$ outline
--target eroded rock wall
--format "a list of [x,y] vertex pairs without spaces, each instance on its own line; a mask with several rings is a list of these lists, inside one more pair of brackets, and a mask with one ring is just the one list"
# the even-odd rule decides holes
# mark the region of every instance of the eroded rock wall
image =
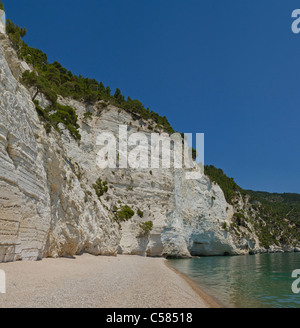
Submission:
[[[149,138],[152,131],[149,126],[154,123],[138,119],[121,109],[100,102],[93,106],[70,99],[59,98],[60,104],[72,106],[76,110],[82,138],[80,142],[74,140],[64,126],[60,125],[60,133],[54,130],[47,134],[43,123],[39,118],[31,98],[35,90],[28,91],[19,81],[22,73],[25,69],[30,69],[27,64],[19,60],[6,35],[0,33],[0,247],[0,262],[19,260],[35,260],[44,257],[70,256],[86,252],[96,255],[137,254],[141,255],[187,257],[194,255],[246,254],[250,251],[256,252],[260,251],[255,233],[251,238],[237,237],[223,227],[230,223],[234,212],[233,206],[227,204],[222,190],[205,176],[197,180],[186,179],[186,169],[156,169],[99,169],[96,161],[99,148],[96,141],[100,133],[107,130],[117,136],[120,124],[128,126],[128,135],[135,132],[142,132]],[[118,224],[116,220],[116,212],[126,205],[130,206],[136,214],[129,220]],[[93,187],[98,178],[108,182],[108,191],[98,199]],[[141,229],[140,224],[148,221],[153,221],[153,229],[148,235]],[[47,103],[44,98],[39,96],[40,105],[46,107]],[[91,113],[91,117],[85,116],[87,112]],[[195,166],[194,171],[201,170]]]
[[[77,254],[84,251],[94,254],[115,255],[120,238],[118,226],[113,222],[89,186],[79,182],[76,169],[67,159],[65,147],[79,146],[62,142],[60,134],[54,131],[49,135],[46,134],[43,124],[39,119],[29,93],[15,78],[5,58],[14,50],[7,47],[9,41],[2,33],[1,37],[6,45],[4,49],[0,44],[0,192],[0,262],[19,260],[35,260],[47,256],[60,256]],[[16,72],[21,68],[22,63],[15,60],[11,63]],[[87,199],[86,194],[89,189],[91,196]]]

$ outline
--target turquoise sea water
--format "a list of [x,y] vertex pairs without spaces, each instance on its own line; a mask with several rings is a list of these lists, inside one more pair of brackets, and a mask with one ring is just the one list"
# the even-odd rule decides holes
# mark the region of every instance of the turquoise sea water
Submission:
[[[199,286],[204,291],[221,301],[224,305],[229,307],[266,308],[283,308],[287,307],[300,308],[300,294],[293,294],[291,287],[296,278],[292,278],[292,271],[296,269],[300,269],[300,253],[279,253],[277,254],[265,254],[249,256],[219,257],[203,257],[195,259],[189,259],[169,260],[170,265],[182,273],[193,279]],[[300,282],[297,286],[300,287]]]

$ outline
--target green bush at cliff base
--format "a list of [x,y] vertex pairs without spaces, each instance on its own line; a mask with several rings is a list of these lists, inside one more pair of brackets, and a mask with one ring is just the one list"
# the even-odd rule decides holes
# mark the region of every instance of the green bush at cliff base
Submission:
[[149,235],[153,228],[153,222],[151,221],[148,221],[144,222],[139,225],[145,235]]

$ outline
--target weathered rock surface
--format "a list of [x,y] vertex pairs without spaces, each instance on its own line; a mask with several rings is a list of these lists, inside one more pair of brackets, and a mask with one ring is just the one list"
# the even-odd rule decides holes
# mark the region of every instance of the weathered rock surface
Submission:
[[[10,261],[23,259],[30,260],[40,259],[44,256],[55,256],[72,255],[84,251],[94,254],[116,254],[119,240],[119,233],[117,225],[113,223],[97,198],[92,192],[90,198],[86,199],[87,186],[79,182],[74,166],[67,160],[65,148],[70,145],[62,143],[59,133],[53,132],[50,136],[46,135],[44,127],[40,122],[28,91],[15,79],[5,58],[14,52],[13,48],[7,48],[8,40],[2,33],[0,51],[0,198],[0,261]],[[11,63],[16,73],[21,68],[21,64],[11,55]],[[4,42],[5,48],[1,47]]]

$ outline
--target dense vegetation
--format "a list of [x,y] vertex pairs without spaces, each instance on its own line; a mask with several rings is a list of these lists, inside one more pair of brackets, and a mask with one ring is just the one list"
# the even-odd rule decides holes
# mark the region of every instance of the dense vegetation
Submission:
[[[259,192],[248,190],[244,190],[237,185],[232,178],[227,177],[225,173],[220,169],[215,168],[213,165],[205,166],[205,173],[210,179],[218,184],[223,191],[227,202],[233,205],[238,212],[234,214],[230,228],[238,235],[243,235],[239,227],[243,227],[250,231],[248,222],[252,224],[262,246],[268,248],[272,245],[291,245],[296,246],[300,240],[300,194],[290,194],[286,193],[282,194],[276,193]],[[248,196],[250,203],[250,209],[239,207],[236,201],[238,197],[243,197],[244,201]],[[224,224],[223,229],[228,231],[227,224]]]
[[263,204],[266,209],[275,213],[280,216],[286,217],[288,219],[292,221],[296,221],[300,219],[300,194],[290,193],[284,193],[282,194],[278,193],[274,193],[262,192],[258,191],[246,190],[246,191],[253,199],[258,201]]
[[238,192],[242,190],[235,182],[233,178],[230,178],[225,175],[222,169],[218,169],[212,165],[210,165],[204,167],[204,171],[205,173],[211,180],[219,185],[223,191],[227,202],[232,205],[232,201],[234,197],[237,193]]
[[2,1],[0,0],[0,10],[4,10],[4,7]]
[[259,237],[264,246],[267,247],[273,243],[277,245],[284,244],[299,244],[300,238],[300,194],[285,193],[283,194],[275,193],[259,192],[248,190],[244,191],[251,196],[252,202],[259,202],[260,206],[258,207],[259,215],[265,222],[262,226],[261,221],[255,225],[255,229],[258,229],[259,233]]
[[171,134],[175,132],[165,116],[163,117],[147,108],[138,100],[134,100],[128,97],[126,101],[119,88],[112,94],[109,86],[105,86],[102,82],[98,82],[97,80],[74,75],[57,61],[49,64],[47,55],[40,50],[30,47],[22,40],[27,32],[25,28],[21,28],[9,20],[7,20],[7,33],[14,46],[20,59],[25,61],[34,67],[35,72],[25,72],[23,76],[23,81],[27,86],[36,88],[36,92],[33,98],[33,101],[39,93],[43,93],[54,106],[57,100],[57,96],[69,97],[86,103],[93,104],[101,100],[107,104],[111,104],[121,108],[132,114],[134,119],[142,118],[146,120],[150,119],[154,121],[157,125],[151,128],[161,129]]

